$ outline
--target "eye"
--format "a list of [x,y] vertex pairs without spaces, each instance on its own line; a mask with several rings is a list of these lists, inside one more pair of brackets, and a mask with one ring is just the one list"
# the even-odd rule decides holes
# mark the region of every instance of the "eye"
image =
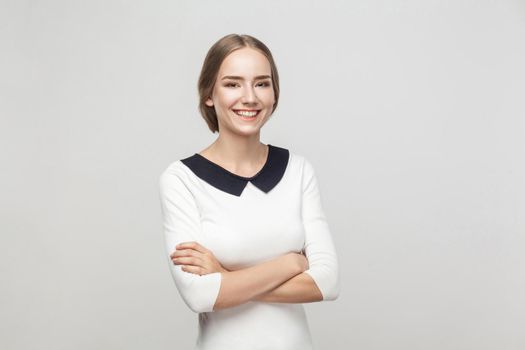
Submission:
[[264,82],[259,83],[263,85],[261,86],[267,87],[271,85],[270,82],[266,81]]
[[[271,86],[271,83],[268,81],[264,82],[262,82],[257,84],[257,86],[267,87]],[[231,83],[227,83],[223,86],[228,87],[235,87],[239,85],[237,83],[229,82]]]

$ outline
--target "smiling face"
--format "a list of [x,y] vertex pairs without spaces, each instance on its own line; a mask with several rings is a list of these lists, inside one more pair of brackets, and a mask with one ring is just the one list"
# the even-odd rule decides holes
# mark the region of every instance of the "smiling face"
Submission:
[[217,116],[220,131],[227,131],[239,134],[246,135],[257,134],[271,115],[275,99],[271,76],[271,69],[270,64],[265,56],[257,50],[246,47],[235,51],[228,55],[221,64],[213,90],[212,97],[206,100],[206,105],[210,107],[214,106]]

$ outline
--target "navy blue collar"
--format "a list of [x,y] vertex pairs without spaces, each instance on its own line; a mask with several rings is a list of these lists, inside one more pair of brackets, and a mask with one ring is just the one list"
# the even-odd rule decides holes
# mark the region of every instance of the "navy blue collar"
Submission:
[[289,157],[289,150],[268,144],[269,149],[267,158],[265,164],[258,173],[251,177],[244,177],[233,173],[206,158],[198,153],[181,160],[192,172],[200,178],[216,188],[233,195],[240,196],[248,182],[250,182],[259,189],[267,193],[277,185],[282,178],[288,165]]

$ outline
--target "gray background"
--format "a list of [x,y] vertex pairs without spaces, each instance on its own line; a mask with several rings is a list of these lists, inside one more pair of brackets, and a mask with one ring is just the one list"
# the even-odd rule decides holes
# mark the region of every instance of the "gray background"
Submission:
[[337,301],[305,304],[317,349],[525,349],[525,104],[525,2],[519,1],[336,1],[4,1],[0,2],[0,92],[1,240],[0,349],[189,349],[197,333],[197,316],[184,305],[171,278],[165,256],[157,178],[171,162],[203,149],[215,139],[197,112],[197,79],[207,49],[224,34],[252,34],[270,46],[279,69],[282,90],[279,108],[262,132],[262,141],[287,148],[310,159],[317,171],[324,205],[341,262],[342,293]]

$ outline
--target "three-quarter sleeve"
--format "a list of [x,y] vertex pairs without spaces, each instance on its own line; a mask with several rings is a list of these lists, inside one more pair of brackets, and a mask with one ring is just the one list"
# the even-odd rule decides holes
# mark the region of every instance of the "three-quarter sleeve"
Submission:
[[214,305],[219,293],[222,277],[220,271],[204,275],[200,275],[188,272],[182,270],[182,265],[174,265],[169,255],[174,252],[177,244],[188,241],[198,241],[202,233],[198,207],[192,193],[182,180],[181,175],[177,173],[176,169],[168,168],[161,175],[159,179],[161,204],[166,248],[166,255],[175,284],[181,296],[188,307],[196,313],[207,312],[212,312]]
[[304,163],[302,182],[302,215],[305,232],[305,244],[304,251],[309,263],[309,269],[304,272],[311,276],[320,290],[323,296],[323,300],[334,300],[338,298],[340,289],[339,284],[339,280],[338,259],[328,223],[322,207],[320,191],[314,169],[311,163],[305,158]]

